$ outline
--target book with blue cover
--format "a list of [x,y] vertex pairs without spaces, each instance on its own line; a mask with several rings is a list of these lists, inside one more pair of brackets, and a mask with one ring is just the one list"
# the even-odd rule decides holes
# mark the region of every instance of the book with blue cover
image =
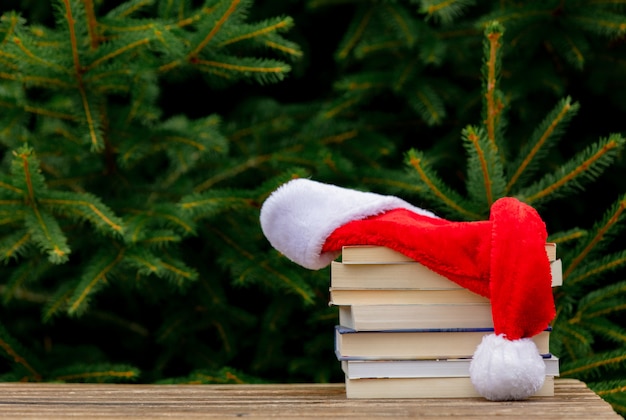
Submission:
[[[378,378],[416,378],[439,377],[469,377],[469,368],[472,358],[454,358],[452,359],[432,359],[410,360],[383,360],[349,359],[340,360],[342,369],[348,379]],[[559,376],[559,359],[552,355],[544,355],[544,361],[546,368],[546,375],[551,376]]]

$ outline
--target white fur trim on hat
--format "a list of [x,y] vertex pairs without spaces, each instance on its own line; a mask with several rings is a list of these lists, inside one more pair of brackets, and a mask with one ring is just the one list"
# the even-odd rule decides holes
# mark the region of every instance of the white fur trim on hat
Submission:
[[536,393],[544,384],[546,372],[545,364],[535,343],[529,337],[516,340],[508,340],[502,335],[489,334],[485,336],[475,351],[470,367],[470,378],[476,390],[487,399],[495,401],[520,400],[527,399]]
[[338,253],[321,253],[324,243],[334,230],[350,221],[363,219],[397,208],[404,208],[419,214],[436,217],[433,213],[416,207],[397,197],[380,195],[375,193],[358,191],[301,178],[287,182],[274,191],[263,204],[260,215],[260,222],[264,234],[272,246],[294,262],[308,269],[322,269],[337,257]]

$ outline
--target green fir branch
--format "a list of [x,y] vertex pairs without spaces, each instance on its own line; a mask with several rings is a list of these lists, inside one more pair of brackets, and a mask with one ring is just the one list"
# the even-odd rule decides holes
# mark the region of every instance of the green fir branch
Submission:
[[427,20],[433,19],[434,21],[444,25],[448,25],[458,18],[465,14],[468,8],[475,5],[476,1],[474,0],[419,0],[420,6],[419,13],[425,14]]
[[504,106],[502,95],[499,89],[499,81],[501,69],[502,39],[504,32],[504,27],[497,21],[492,21],[486,25],[484,35],[483,46],[484,62],[482,70],[483,76],[483,108],[482,115],[487,136],[493,149],[498,151],[503,143],[502,134],[502,114]]
[[197,232],[197,228],[196,223],[193,218],[193,213],[182,210],[178,205],[170,203],[160,203],[152,206],[148,209],[125,209],[126,212],[131,215],[126,222],[127,228],[127,237],[132,242],[137,242],[141,240],[144,231],[156,227],[160,229],[164,227],[172,229],[182,235],[187,236],[194,236]]
[[600,317],[604,317],[609,315],[618,313],[626,309],[626,303],[623,303],[623,298],[626,293],[626,281],[620,281],[593,291],[581,298],[578,305],[578,311],[572,319],[576,321],[581,321],[589,318]]
[[116,252],[112,252],[108,250],[101,250],[92,257],[87,266],[67,303],[67,313],[70,315],[82,315],[86,310],[88,306],[90,298],[102,287],[107,283],[109,278],[114,274],[125,254],[125,249],[121,248]]
[[626,205],[626,195],[624,195],[606,212],[602,220],[596,223],[589,234],[584,239],[576,249],[573,257],[569,263],[563,274],[563,278],[567,279],[572,272],[590,255],[597,252],[601,252],[604,247],[610,240],[613,237],[623,229]]
[[[294,22],[292,18],[284,16],[282,17],[275,17],[251,24],[242,24],[239,28],[239,32],[223,40],[218,46],[218,48],[222,48],[226,46],[246,41],[253,40],[259,42],[259,39],[263,39],[269,37],[272,33],[278,33],[286,31],[290,29],[294,26]],[[297,52],[293,55],[299,55]],[[261,43],[266,41],[262,40]]]
[[234,58],[227,56],[215,56],[210,59],[196,59],[194,63],[200,71],[209,73],[227,80],[232,81],[238,80],[244,77],[251,77],[261,84],[269,84],[281,81],[291,70],[291,66],[278,60],[268,59],[247,58],[243,57],[239,58]]
[[38,363],[34,356],[27,351],[18,341],[14,339],[10,333],[0,323],[0,354],[11,362],[21,366],[28,374],[31,380],[38,381],[42,381],[42,376],[39,369],[36,367]]
[[13,260],[17,260],[19,256],[24,256],[28,250],[28,246],[31,240],[31,234],[28,230],[22,229],[18,229],[18,230],[0,238],[0,260],[5,264]]
[[537,2],[530,2],[511,5],[503,8],[498,7],[476,20],[475,25],[480,27],[484,27],[496,19],[500,24],[505,26],[510,30],[514,29],[517,30],[525,25],[529,25],[536,22],[544,23],[549,19],[553,17],[555,12],[553,3]]
[[571,10],[568,14],[568,20],[584,31],[593,33],[598,35],[612,38],[622,36],[626,33],[626,27],[623,14],[614,13],[604,10],[600,10],[588,8],[582,8],[578,10]]
[[578,323],[574,323],[564,320],[565,316],[558,314],[553,329],[551,336],[550,343],[552,352],[560,357],[564,360],[576,360],[591,353],[595,340],[593,334],[586,328]]
[[542,204],[546,201],[579,191],[583,188],[583,185],[595,180],[615,159],[625,142],[624,138],[618,134],[614,134],[591,145],[558,168],[555,172],[544,176],[541,180],[515,194],[520,199],[532,205]]
[[124,18],[129,17],[143,10],[149,6],[152,6],[155,2],[155,0],[130,0],[116,6],[107,13],[106,17],[111,19],[116,18]]
[[386,3],[381,6],[381,16],[385,23],[396,35],[397,39],[402,41],[403,45],[409,48],[413,46],[418,41],[419,27],[417,22],[413,17],[410,11],[405,8],[402,4],[396,3]]
[[591,53],[591,46],[583,31],[578,32],[562,33],[556,33],[551,41],[556,51],[560,54],[575,68],[579,70],[583,70],[588,57]]
[[220,190],[214,189],[201,193],[192,194],[184,197],[180,200],[180,207],[183,211],[188,212],[196,219],[213,217],[218,214],[227,211],[235,211],[248,209],[253,204],[250,194],[228,190]]
[[108,383],[131,382],[138,380],[140,376],[140,370],[132,366],[115,364],[79,364],[64,367],[55,371],[51,372],[50,376],[56,381],[74,383]]
[[[568,245],[578,241],[587,236],[588,232],[586,230],[579,228],[573,228],[568,230],[551,233],[548,239],[549,242],[553,242],[557,244],[563,244]],[[567,247],[566,250],[567,253]]]
[[598,278],[605,278],[612,273],[626,266],[626,250],[622,250],[602,257],[601,259],[589,261],[584,264],[580,265],[574,270],[568,273],[567,282],[567,286],[574,286],[591,284],[595,284],[598,282]]
[[85,136],[87,144],[90,144],[92,151],[100,151],[104,149],[104,140],[102,136],[101,121],[97,111],[99,107],[98,99],[87,91],[83,78],[84,68],[81,62],[82,51],[80,49],[81,45],[78,38],[80,27],[76,26],[84,22],[80,19],[74,17],[83,17],[84,11],[77,3],[70,0],[62,0],[64,8],[64,16],[68,30],[67,34],[71,48],[71,52],[73,64],[73,71],[77,85],[79,98],[79,102],[82,106],[84,119],[82,120],[86,127]]
[[362,6],[357,10],[348,26],[343,38],[339,44],[335,53],[335,58],[340,61],[346,60],[351,53],[362,39],[369,25],[373,15],[373,9],[371,8]]
[[442,98],[433,88],[426,84],[423,84],[418,86],[415,90],[409,90],[405,95],[408,103],[423,120],[430,126],[441,124],[446,116],[446,112]]
[[410,171],[414,174],[415,182],[423,188],[424,196],[429,197],[434,205],[458,216],[465,220],[477,220],[481,219],[481,215],[471,209],[460,195],[449,187],[441,180],[430,166],[426,157],[421,151],[411,149],[407,154],[405,160],[406,164],[410,167]]
[[212,8],[206,23],[200,28],[197,36],[191,40],[193,47],[188,54],[188,58],[192,59],[199,56],[202,51],[217,37],[217,46],[222,41],[218,35],[223,27],[227,26],[231,22],[237,22],[240,15],[244,13],[250,4],[250,1],[242,0],[221,0]]
[[[20,296],[24,300],[32,299],[36,296],[28,291],[27,285],[36,284],[47,272],[52,266],[48,263],[44,262],[37,258],[32,258],[27,262],[20,265],[14,269],[8,277],[6,282],[1,292],[2,300],[5,305],[14,299],[20,299]],[[40,298],[36,298],[35,303],[42,303]]]
[[509,180],[506,187],[506,191],[511,191],[514,186],[518,185],[522,185],[541,168],[540,164],[561,137],[565,129],[573,117],[578,111],[580,106],[577,102],[572,103],[571,98],[567,97],[561,100],[534,131],[527,143],[520,152],[518,159],[509,166]]
[[67,239],[58,222],[53,216],[43,210],[35,206],[28,211],[25,216],[24,223],[30,234],[30,239],[41,251],[46,253],[50,262],[54,264],[60,264],[64,263],[68,260],[71,250],[67,243]]
[[591,381],[600,377],[609,372],[622,369],[626,366],[626,354],[620,349],[618,350],[613,350],[597,353],[580,359],[575,361],[564,361],[560,369],[560,375],[563,377],[575,377],[587,381]]
[[49,323],[56,317],[67,313],[68,304],[77,287],[80,282],[80,278],[73,281],[67,281],[62,283],[47,301],[43,307],[41,317],[44,324]]
[[57,191],[48,191],[45,197],[39,198],[39,203],[43,206],[61,215],[68,215],[77,219],[90,222],[98,231],[118,237],[124,235],[124,222],[114,214],[112,210],[102,203],[98,197],[88,193],[80,193]]
[[198,276],[197,270],[187,265],[180,259],[165,255],[159,262],[159,269],[158,271],[162,277],[179,287],[186,286],[191,281],[197,280]]
[[626,345],[626,330],[615,323],[610,321],[604,317],[597,317],[592,315],[584,320],[583,326],[604,339],[620,345]]
[[268,36],[267,36],[263,43],[265,47],[280,54],[288,57],[294,60],[302,58],[304,54],[299,45],[284,38],[273,34]]
[[479,202],[485,207],[489,207],[499,198],[505,195],[505,180],[502,166],[500,162],[497,150],[489,140],[484,129],[471,126],[467,126],[462,132],[463,138],[463,145],[468,154],[467,187],[468,193],[472,201]]

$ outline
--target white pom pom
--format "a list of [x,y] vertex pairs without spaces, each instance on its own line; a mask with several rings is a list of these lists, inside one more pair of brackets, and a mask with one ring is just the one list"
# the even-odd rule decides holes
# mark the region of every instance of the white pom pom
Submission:
[[493,401],[522,400],[532,396],[542,387],[545,379],[545,364],[534,342],[529,337],[517,340],[508,340],[502,335],[489,334],[485,336],[473,355],[473,359],[470,365],[470,376],[475,389],[485,398]]

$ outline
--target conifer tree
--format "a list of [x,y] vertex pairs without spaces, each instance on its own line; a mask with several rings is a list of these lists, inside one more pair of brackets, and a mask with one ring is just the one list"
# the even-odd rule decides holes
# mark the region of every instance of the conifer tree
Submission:
[[[624,252],[616,239],[623,228],[624,181],[606,176],[623,170],[624,126],[616,116],[626,111],[619,89],[624,87],[626,14],[621,2],[549,1],[543,2],[407,0],[392,2],[366,1],[137,0],[106,2],[87,0],[54,0],[25,6],[9,1],[0,20],[0,221],[0,295],[0,353],[8,360],[0,374],[4,380],[220,383],[266,381],[342,381],[332,347],[336,309],[327,306],[328,272],[302,270],[271,249],[260,230],[257,211],[268,194],[289,178],[307,176],[348,187],[395,194],[453,220],[484,220],[494,199],[510,194],[538,208],[564,263],[564,284],[556,293],[557,311],[551,347],[560,358],[562,376],[580,378],[626,415],[624,304]],[[609,186],[609,193],[599,192],[599,181]]]

